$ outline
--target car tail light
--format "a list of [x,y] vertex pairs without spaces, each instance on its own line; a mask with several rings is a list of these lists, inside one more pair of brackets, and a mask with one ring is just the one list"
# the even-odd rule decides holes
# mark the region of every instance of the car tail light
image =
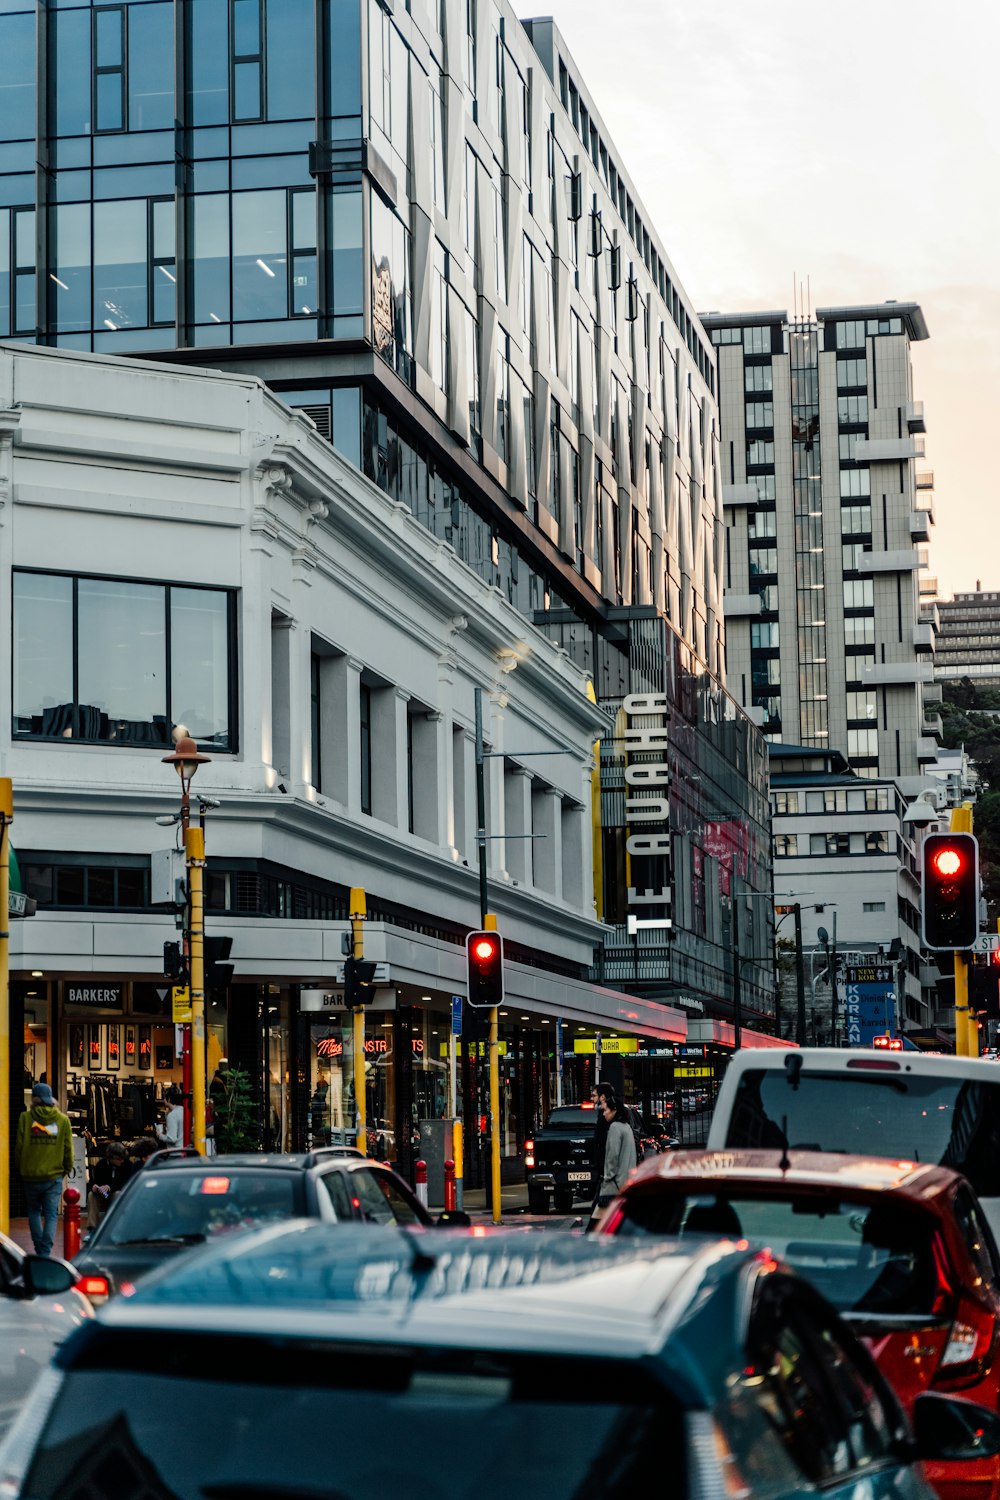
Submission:
[[942,1355],[935,1384],[940,1385],[972,1374],[988,1355],[993,1341],[995,1324],[993,1316],[973,1302],[963,1299],[959,1303]]
[[599,1228],[599,1233],[606,1235],[612,1235],[616,1234],[625,1216],[625,1202],[619,1201],[610,1207],[601,1222]]
[[75,1284],[75,1290],[86,1296],[92,1301],[102,1302],[107,1300],[110,1295],[110,1284],[106,1275],[86,1274],[80,1277]]
[[533,1139],[526,1139],[524,1143],[525,1159],[525,1167],[532,1169],[535,1165],[534,1148],[535,1144]]

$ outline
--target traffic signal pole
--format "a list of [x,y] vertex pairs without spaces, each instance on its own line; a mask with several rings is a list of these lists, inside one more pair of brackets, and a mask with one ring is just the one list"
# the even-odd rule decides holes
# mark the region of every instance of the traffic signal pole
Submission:
[[[498,1006],[492,1006],[490,1011],[488,1053],[490,1117],[490,1176],[492,1223],[501,1223],[500,1116]],[[481,922],[483,930],[497,931],[496,917],[488,912],[487,873],[487,840],[485,790],[485,763],[481,689],[475,688],[475,752],[477,795],[477,833]]]
[[[979,1055],[978,1033],[969,1008],[969,961],[966,951],[955,950],[954,955],[954,996],[956,1055],[974,1057]],[[954,833],[973,833],[973,816],[971,803],[965,803],[952,809],[949,829]],[[973,1043],[973,1032],[978,1039]]]
[[[365,1010],[362,1005],[352,1009],[353,1039],[353,1077],[356,1117],[356,1146],[362,1153],[366,1153],[367,1124],[366,1111],[367,1100],[366,1091],[364,1043],[365,1039]],[[364,888],[350,888],[350,916],[352,931],[352,957],[361,960],[364,955],[363,925],[367,915],[366,894]]]

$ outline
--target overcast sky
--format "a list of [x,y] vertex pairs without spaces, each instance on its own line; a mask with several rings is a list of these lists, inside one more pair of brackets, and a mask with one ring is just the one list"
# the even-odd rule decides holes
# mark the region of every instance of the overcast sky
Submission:
[[981,0],[842,0],[835,6],[810,0],[552,0],[533,9],[520,2],[521,15],[552,14],[682,282],[698,310],[792,309],[794,279],[810,282],[812,307],[897,299],[922,305],[931,335],[913,348],[915,396],[925,403],[927,467],[935,471],[935,524],[930,564],[944,598],[967,588],[1000,588],[1000,517],[995,516],[1000,358],[1000,113],[996,106],[995,60],[1000,49],[1000,6]]

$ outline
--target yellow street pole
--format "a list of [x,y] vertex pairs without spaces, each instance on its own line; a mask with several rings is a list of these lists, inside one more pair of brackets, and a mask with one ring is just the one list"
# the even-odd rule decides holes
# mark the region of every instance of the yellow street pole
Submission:
[[192,1143],[201,1155],[206,1153],[206,1059],[204,965],[204,879],[205,857],[204,830],[200,828],[188,828],[185,839],[190,914],[189,931],[190,996],[191,1002],[191,1059]]
[[[356,1146],[361,1152],[366,1152],[367,1131],[365,1061],[364,1045],[365,1035],[365,1011],[363,1006],[352,1011],[353,1025],[353,1074],[357,1127]],[[363,926],[367,911],[365,890],[361,888],[350,888],[350,918],[352,926],[353,954],[354,959],[362,959],[364,955]],[[404,1128],[402,1122],[397,1121],[397,1140]]]
[[[502,1212],[501,1189],[500,1112],[498,1006],[490,1008],[489,1037],[489,1089],[490,1111],[492,1223],[500,1225]],[[487,913],[484,919],[484,930],[497,931],[497,919],[495,914]]]
[[[955,951],[954,956],[954,965],[956,1056],[979,1056],[978,1032],[968,1007],[968,958],[965,952]],[[973,833],[973,820],[972,803],[966,802],[952,809],[950,821],[950,831],[956,833]],[[972,1039],[974,1031],[976,1035],[975,1045]]]
[[13,794],[11,778],[0,778],[0,1232],[7,1233],[9,1229],[9,1186],[12,1157],[12,1144],[10,1130],[10,1094],[9,1089],[11,1054],[9,975],[9,871],[10,841],[9,826],[13,819]]

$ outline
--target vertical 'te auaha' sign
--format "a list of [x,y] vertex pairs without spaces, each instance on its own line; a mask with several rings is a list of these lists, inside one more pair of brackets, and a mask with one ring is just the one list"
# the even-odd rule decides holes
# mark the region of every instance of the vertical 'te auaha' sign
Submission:
[[623,699],[623,712],[631,722],[623,732],[627,761],[625,770],[626,794],[625,804],[626,848],[631,860],[632,880],[627,893],[627,924],[630,934],[650,927],[669,932],[672,896],[671,849],[668,794],[670,775],[667,762],[669,708],[665,694],[630,694]]

